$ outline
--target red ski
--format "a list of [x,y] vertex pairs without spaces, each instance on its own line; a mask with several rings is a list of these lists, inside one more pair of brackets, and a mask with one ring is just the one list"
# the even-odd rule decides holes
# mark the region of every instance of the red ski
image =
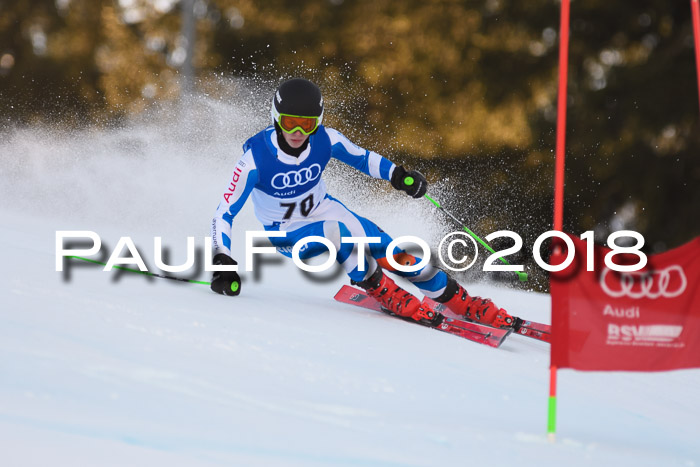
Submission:
[[520,324],[517,330],[514,328],[514,332],[524,336],[529,337],[549,343],[551,343],[551,326],[545,324],[523,320]]
[[[512,329],[498,329],[467,321],[446,316],[440,313],[443,317],[442,323],[432,328],[444,332],[464,338],[471,341],[498,348],[512,331]],[[344,285],[337,293],[334,298],[338,301],[385,313],[412,323],[421,324],[413,320],[396,315],[382,307],[380,303],[368,295],[362,290],[346,285]]]
[[[549,343],[551,343],[551,326],[545,324],[524,320],[523,320],[513,328],[514,333]],[[454,313],[443,304],[436,302],[428,297],[424,297],[422,303],[426,306],[448,317],[464,320],[465,318]],[[466,322],[472,322],[467,320]],[[486,325],[481,326],[488,327]]]

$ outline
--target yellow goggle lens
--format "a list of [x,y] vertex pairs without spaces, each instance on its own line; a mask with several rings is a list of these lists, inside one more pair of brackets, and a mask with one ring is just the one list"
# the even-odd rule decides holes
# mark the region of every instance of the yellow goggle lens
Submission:
[[318,125],[318,117],[310,117],[281,114],[278,123],[282,130],[288,133],[292,133],[299,130],[305,135],[309,135],[315,130]]

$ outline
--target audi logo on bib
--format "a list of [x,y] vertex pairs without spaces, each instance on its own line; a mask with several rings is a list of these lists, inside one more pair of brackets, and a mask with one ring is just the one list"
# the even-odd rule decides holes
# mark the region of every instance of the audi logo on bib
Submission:
[[673,265],[661,270],[654,270],[647,272],[619,273],[619,280],[615,281],[607,278],[611,271],[606,267],[600,277],[600,287],[608,296],[616,298],[621,297],[628,297],[633,299],[650,298],[648,299],[671,298],[679,296],[686,290],[688,281],[682,267],[678,265]]
[[303,168],[295,171],[291,171],[277,174],[272,178],[271,183],[272,187],[276,189],[282,189],[291,188],[304,185],[319,178],[322,171],[321,167],[317,162],[307,168]]

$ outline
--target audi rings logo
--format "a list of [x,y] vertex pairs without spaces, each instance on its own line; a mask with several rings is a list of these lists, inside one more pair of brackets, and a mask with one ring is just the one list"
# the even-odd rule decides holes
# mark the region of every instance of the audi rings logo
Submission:
[[673,265],[665,269],[656,271],[628,273],[620,273],[619,277],[619,281],[608,280],[607,277],[610,270],[607,268],[604,269],[600,279],[600,285],[604,292],[608,295],[615,298],[626,296],[634,299],[646,298],[655,299],[662,297],[667,298],[673,298],[682,294],[687,289],[687,279],[683,270],[680,265]]
[[271,181],[272,186],[277,189],[283,189],[297,187],[318,179],[322,171],[320,164],[315,163],[307,168],[303,168],[297,171],[291,171],[284,173],[280,173],[274,176]]

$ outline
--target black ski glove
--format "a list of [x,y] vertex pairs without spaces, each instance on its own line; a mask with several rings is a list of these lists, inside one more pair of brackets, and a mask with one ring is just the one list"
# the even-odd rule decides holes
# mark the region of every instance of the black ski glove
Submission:
[[427,179],[419,172],[414,170],[408,171],[402,166],[395,166],[391,179],[391,183],[394,188],[405,192],[414,198],[419,198],[426,194],[427,188]]
[[[215,271],[212,276],[211,289],[217,293],[228,296],[236,296],[240,294],[241,286],[241,279],[237,272],[233,271]],[[222,253],[219,253],[214,256],[213,261],[213,265],[224,265],[228,266],[233,265],[237,265],[237,262],[227,255]]]

